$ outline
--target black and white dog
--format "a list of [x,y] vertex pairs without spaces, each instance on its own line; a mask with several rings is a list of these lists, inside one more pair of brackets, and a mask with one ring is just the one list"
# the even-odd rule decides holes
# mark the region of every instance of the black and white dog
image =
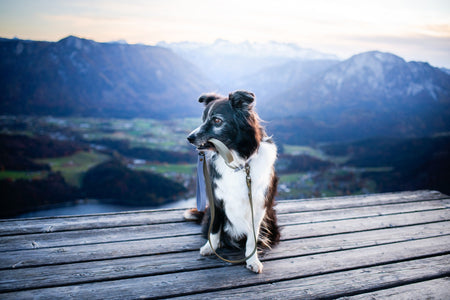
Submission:
[[[203,115],[203,124],[192,132],[188,137],[188,141],[200,150],[206,150],[206,158],[208,163],[215,200],[215,217],[211,235],[212,247],[216,249],[223,245],[245,245],[245,255],[249,256],[253,252],[255,245],[253,234],[251,211],[248,196],[248,188],[246,184],[246,174],[244,170],[236,171],[228,166],[209,140],[213,138],[218,140],[225,144],[233,154],[237,165],[249,164],[251,172],[255,232],[258,237],[258,247],[269,248],[278,242],[280,235],[274,208],[274,197],[276,192],[278,179],[275,174],[274,165],[277,155],[277,150],[276,146],[260,124],[258,115],[253,109],[255,101],[255,94],[245,91],[237,91],[226,97],[215,94],[203,94],[198,101],[206,106]],[[263,266],[259,260],[257,252],[245,261],[248,269],[258,273],[262,272]],[[200,251],[200,255],[210,255],[214,252],[207,241]],[[208,209],[204,219],[205,226],[209,228],[210,213]],[[184,217],[193,219],[187,210]]]

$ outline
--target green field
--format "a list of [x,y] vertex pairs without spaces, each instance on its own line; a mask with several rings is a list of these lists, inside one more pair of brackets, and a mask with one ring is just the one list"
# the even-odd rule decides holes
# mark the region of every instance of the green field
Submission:
[[41,163],[45,163],[50,165],[52,171],[59,171],[62,175],[68,184],[78,187],[82,186],[81,185],[82,175],[90,168],[109,159],[109,156],[93,151],[85,152],[87,151],[81,151],[70,156],[55,158],[40,159],[35,161]]
[[32,180],[38,180],[46,178],[48,176],[48,172],[46,171],[0,171],[0,180],[6,179],[15,180],[21,179]]
[[350,158],[351,157],[343,156],[332,156],[328,155],[319,149],[310,147],[311,146],[292,145],[284,144],[283,146],[285,155],[286,154],[293,155],[306,155],[324,161],[328,161],[337,164],[343,164],[347,162]]
[[148,171],[163,174],[173,173],[190,175],[195,173],[195,169],[196,165],[194,164],[152,164],[150,165],[139,165],[134,167],[133,169],[143,171]]
[[[136,119],[69,118],[39,117],[30,117],[23,120],[28,126],[19,132],[7,130],[6,134],[19,133],[25,133],[30,136],[37,136],[43,132],[57,132],[64,138],[77,140],[77,136],[86,143],[91,143],[96,140],[109,139],[127,141],[130,148],[139,147],[178,152],[192,151],[186,140],[186,135],[201,124],[200,118],[182,118],[174,120]],[[392,172],[392,167],[350,168],[344,165],[350,160],[351,156],[335,156],[325,153],[320,147],[284,144],[282,148],[285,154],[293,156],[309,156],[322,161],[331,162],[331,166],[324,169],[319,168],[313,169],[292,170],[293,173],[279,173],[280,179],[279,199],[306,198],[324,196],[331,196],[352,193],[376,192],[376,183],[367,179],[362,174],[384,172]],[[40,159],[36,162],[50,164],[52,171],[60,171],[67,183],[76,187],[80,187],[84,173],[89,169],[107,160],[110,156],[91,150],[65,157]],[[158,173],[183,184],[188,187],[195,178],[196,171],[195,164],[186,164],[144,163],[136,163],[130,157],[129,166],[134,170]],[[0,179],[39,179],[46,178],[48,172],[12,171],[2,171],[0,175]],[[287,165],[290,161],[288,156],[283,163]]]
[[188,118],[166,121],[151,119],[106,119],[84,118],[74,118],[60,119],[51,118],[52,123],[62,124],[82,134],[83,138],[90,141],[102,139],[125,140],[129,141],[131,147],[143,147],[155,149],[184,152],[188,149],[186,140],[186,136],[201,123],[200,119],[194,118]]
[[[298,182],[303,179],[305,182],[308,176],[308,173],[293,173],[291,174],[286,174],[279,176],[280,183],[289,183]],[[310,179],[307,180],[310,181]]]

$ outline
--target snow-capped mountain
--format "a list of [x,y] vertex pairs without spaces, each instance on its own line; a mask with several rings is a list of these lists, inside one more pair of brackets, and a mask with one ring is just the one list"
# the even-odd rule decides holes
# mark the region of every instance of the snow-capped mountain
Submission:
[[420,96],[424,98],[428,96],[435,100],[443,100],[448,99],[449,95],[445,80],[447,76],[443,74],[436,68],[431,67],[428,63],[413,62],[407,63],[401,58],[392,54],[374,51],[360,54],[354,56],[348,60],[338,65],[324,74],[321,83],[317,87],[318,94],[325,98],[330,97],[334,99],[338,99],[347,93],[344,97],[362,101],[371,100],[375,98],[394,99],[401,99]]
[[195,65],[220,87],[220,90],[225,93],[236,88],[243,79],[265,69],[276,67],[292,62],[318,60],[326,60],[333,61],[338,59],[335,55],[323,53],[310,49],[302,48],[295,44],[274,42],[264,43],[254,43],[250,42],[234,43],[224,40],[217,40],[211,44],[187,42],[171,43],[160,42],[156,45],[163,47],[168,48]]
[[337,55],[324,53],[311,49],[299,47],[297,44],[291,43],[268,42],[264,43],[251,42],[247,41],[240,43],[233,43],[226,40],[218,39],[212,44],[189,42],[183,42],[171,43],[161,42],[157,44],[159,46],[172,49],[174,52],[187,55],[194,51],[197,52],[203,52],[203,56],[210,54],[231,56],[231,55],[247,57],[263,57],[282,58],[306,60],[324,59],[331,60],[337,60]]
[[312,130],[311,136],[325,134],[327,140],[331,137],[352,139],[378,135],[389,136],[422,136],[450,130],[450,75],[426,63],[420,62],[407,62],[403,59],[393,54],[374,51],[356,55],[335,65],[271,99],[265,101],[260,109],[264,117],[273,116],[288,118],[292,118],[290,124],[285,123],[278,128],[282,132],[293,131],[286,128],[294,126],[302,127],[306,120],[311,123],[306,130]]
[[46,42],[0,39],[0,114],[37,114],[109,117],[136,117],[169,118],[200,115],[202,107],[196,101],[201,93],[213,91],[225,93],[239,89],[250,90],[256,94],[258,111],[264,120],[270,121],[268,128],[280,139],[287,143],[302,143],[383,136],[421,136],[450,131],[450,76],[446,70],[439,69],[422,62],[407,62],[396,55],[374,51],[359,54],[341,62],[334,56],[300,48],[296,45],[275,43],[261,44],[247,43],[235,44],[220,40],[211,45],[190,43],[162,44],[158,46],[132,45],[117,43],[100,43],[71,36],[57,42]]
[[353,106],[359,106],[368,104],[375,105],[405,105],[405,108],[417,102],[432,104],[433,102],[450,104],[450,76],[439,69],[422,62],[407,62],[402,58],[392,54],[373,51],[356,55],[340,63],[336,64],[325,71],[313,77],[307,82],[293,88],[284,95],[288,102],[296,103],[297,112],[305,109],[312,110],[321,110],[332,107]]
[[257,95],[258,99],[268,100],[278,96],[279,94],[294,88],[306,82],[318,74],[326,70],[340,61],[333,60],[306,60],[302,61],[292,60],[280,65],[264,68],[253,73],[237,79],[233,82],[234,86],[230,89],[241,89],[253,91]]

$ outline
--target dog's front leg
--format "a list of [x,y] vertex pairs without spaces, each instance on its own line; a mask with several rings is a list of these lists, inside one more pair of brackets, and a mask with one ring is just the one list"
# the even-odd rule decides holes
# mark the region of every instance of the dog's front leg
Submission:
[[[215,217],[212,224],[211,233],[209,238],[211,242],[211,245],[209,241],[209,240],[202,246],[200,250],[200,254],[204,256],[211,255],[215,252],[213,251],[217,249],[220,247],[220,240],[222,228],[223,211],[221,208],[219,203],[216,203],[215,208]],[[214,250],[210,247],[213,246]],[[211,222],[211,218],[210,221],[208,222]]]
[[[262,264],[259,260],[257,250],[251,257],[246,260],[246,267],[250,270],[256,273],[262,273],[263,269],[263,265]],[[245,254],[246,257],[250,255],[254,250],[256,245],[255,244],[255,239],[253,235],[253,231],[251,231],[247,234],[247,238]],[[259,224],[255,224],[256,229],[255,227],[256,240],[258,240],[259,232],[259,226],[260,222],[257,223]]]
[[[214,249],[215,250],[219,248],[220,246],[220,230],[216,233],[211,233],[210,238],[212,246]],[[211,255],[214,253],[213,249],[212,249],[209,241],[208,241],[201,247],[200,252],[200,254],[204,256]]]

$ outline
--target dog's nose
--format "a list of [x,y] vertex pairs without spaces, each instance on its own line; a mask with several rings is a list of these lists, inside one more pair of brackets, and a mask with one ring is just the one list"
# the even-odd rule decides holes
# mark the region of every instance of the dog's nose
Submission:
[[195,135],[192,134],[188,136],[187,139],[190,143],[194,143],[195,139]]

